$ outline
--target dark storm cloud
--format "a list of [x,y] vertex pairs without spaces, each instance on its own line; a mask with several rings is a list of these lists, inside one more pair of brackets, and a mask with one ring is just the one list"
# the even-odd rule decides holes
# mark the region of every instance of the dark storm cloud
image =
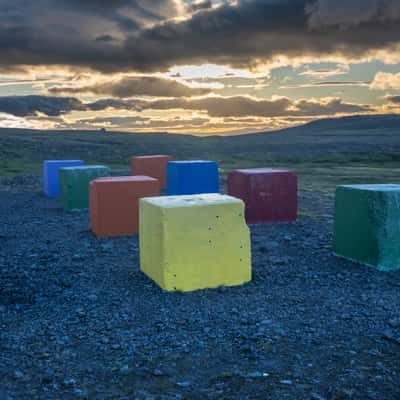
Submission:
[[[236,6],[226,5],[218,9],[196,14],[190,20],[182,22],[170,22],[142,31],[137,35],[128,39],[126,45],[129,53],[134,53],[139,56],[132,63],[138,69],[154,68],[155,65],[168,67],[176,63],[200,63],[210,61],[232,64],[243,67],[256,62],[261,59],[270,59],[278,55],[297,56],[331,54],[340,54],[344,56],[360,56],[372,49],[379,49],[400,41],[400,27],[398,22],[374,19],[356,26],[350,26],[346,29],[331,25],[317,27],[309,25],[309,20],[318,9],[318,1],[293,0],[249,1],[243,0]],[[346,14],[346,7],[359,0],[348,0],[340,12]],[[309,8],[309,4],[314,4],[314,8]],[[186,46],[182,50],[182,42]]]
[[145,27],[179,15],[179,0],[114,0],[110,1],[98,0],[37,0],[33,1],[25,0],[0,0],[0,68],[7,66],[59,64],[73,66],[83,66],[100,69],[113,69],[114,64],[116,69],[126,69],[132,54],[126,54],[123,48],[123,42],[128,35]]
[[386,100],[393,104],[400,104],[400,95],[389,95],[385,97]]
[[142,111],[142,102],[138,100],[123,100],[108,98],[104,98],[106,99],[101,99],[96,101],[92,103],[86,104],[87,109],[94,111],[99,111],[108,109],[123,110],[138,111]]
[[178,82],[168,79],[147,76],[139,77],[125,77],[119,80],[115,80],[104,83],[98,83],[93,85],[76,87],[56,86],[48,89],[49,94],[76,94],[89,93],[97,95],[106,95],[123,98],[129,97],[140,96],[171,97],[184,97],[204,95],[210,93],[210,89],[196,88],[192,88]]
[[329,26],[340,26],[346,28],[359,25],[363,23],[374,22],[398,21],[400,17],[400,2],[397,0],[337,0],[319,0],[310,3],[307,7],[310,15],[309,25],[314,28],[319,28]]
[[84,108],[82,102],[78,99],[66,97],[50,97],[33,95],[31,96],[12,96],[0,97],[0,112],[7,113],[19,117],[32,116],[41,113],[50,116],[58,116],[72,111],[73,110],[83,110]]
[[106,35],[101,35],[95,38],[97,39],[94,39],[98,42],[110,42],[115,40],[117,39],[112,36],[113,35],[104,34]]
[[304,100],[294,101],[287,98],[281,98],[274,100],[263,100],[240,96],[233,97],[209,97],[201,99],[178,99],[153,101],[141,104],[141,108],[160,109],[164,110],[173,109],[200,110],[205,111],[211,117],[246,117],[250,116],[257,117],[303,116],[333,115],[340,113],[354,113],[372,111],[368,105],[360,105],[343,102],[341,99],[334,98],[319,102],[314,100]]
[[213,4],[211,0],[198,0],[189,5],[189,7],[188,7],[190,12],[195,12],[201,10],[209,9],[211,8]]
[[50,116],[57,116],[75,111],[98,111],[110,109],[135,111],[180,109],[187,110],[204,111],[211,117],[255,117],[308,116],[331,115],[342,113],[359,113],[373,111],[369,105],[358,105],[344,102],[336,98],[318,101],[314,100],[304,100],[294,101],[287,98],[282,98],[274,100],[260,100],[241,96],[231,97],[208,97],[200,99],[174,99],[150,101],[135,99],[122,100],[114,99],[103,99],[90,103],[85,103],[75,98],[69,97],[29,96],[11,96],[7,97],[0,97],[0,112],[11,114],[17,116],[34,116],[40,113]]
[[[240,0],[235,4],[226,3],[217,8],[205,9],[184,20],[168,20],[178,14],[177,3],[172,0],[147,1],[143,0],[90,1],[16,0],[0,0],[0,67],[28,64],[37,65],[59,64],[88,67],[104,71],[132,70],[149,71],[164,70],[172,65],[208,62],[224,63],[241,67],[250,65],[282,54],[291,57],[337,54],[350,57],[359,57],[371,50],[381,49],[400,42],[400,3],[396,0],[286,0]],[[357,17],[356,10],[362,10],[361,16]],[[208,5],[206,1],[198,4]]]
[[35,116],[38,114],[43,114],[49,116],[58,116],[69,113],[73,111],[99,111],[111,108],[115,109],[132,110],[140,111],[142,109],[137,106],[135,101],[124,102],[119,100],[109,99],[100,100],[90,103],[84,103],[79,99],[71,97],[57,97],[33,95],[27,96],[6,96],[0,97],[0,112],[9,114],[20,117]]
[[275,100],[257,100],[240,96],[235,97],[212,97],[194,100],[184,99],[162,100],[149,102],[142,105],[143,108],[160,109],[164,110],[173,109],[198,110],[206,111],[212,117],[223,117],[234,116],[238,117],[253,116],[262,116],[264,117],[279,116],[291,105],[291,101],[286,98]]
[[321,102],[305,100],[301,100],[294,103],[298,111],[296,111],[292,114],[289,113],[289,115],[300,116],[307,116],[330,115],[341,114],[346,113],[350,114],[355,113],[361,113],[365,112],[372,111],[372,108],[368,105],[361,105],[343,102],[341,98],[333,98],[326,102]]

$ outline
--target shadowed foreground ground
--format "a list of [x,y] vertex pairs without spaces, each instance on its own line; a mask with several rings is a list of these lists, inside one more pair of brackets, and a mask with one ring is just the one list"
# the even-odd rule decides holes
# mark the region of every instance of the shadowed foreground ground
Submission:
[[0,192],[0,264],[1,268],[0,311],[0,399],[7,399],[292,399],[359,399],[394,400],[400,398],[400,318],[400,276],[397,272],[383,273],[332,257],[331,243],[333,195],[307,192],[300,193],[300,217],[297,223],[252,226],[253,281],[241,287],[201,291],[184,294],[163,292],[139,271],[137,237],[98,240],[89,233],[87,212],[62,212],[57,201],[44,198],[40,191],[39,177],[26,176],[4,180]]

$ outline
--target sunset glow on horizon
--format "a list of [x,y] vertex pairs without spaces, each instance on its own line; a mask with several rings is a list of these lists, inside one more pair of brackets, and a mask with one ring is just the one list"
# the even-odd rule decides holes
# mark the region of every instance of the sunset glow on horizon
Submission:
[[0,1],[0,127],[93,130],[102,129],[132,132],[167,132],[203,135],[244,133],[273,130],[297,125],[321,118],[354,115],[398,113],[400,105],[400,3],[394,0],[353,0],[332,2],[327,0],[257,0],[217,1],[159,0],[152,2],[137,0],[122,0],[106,3],[95,0],[89,2],[41,0],[25,4]]

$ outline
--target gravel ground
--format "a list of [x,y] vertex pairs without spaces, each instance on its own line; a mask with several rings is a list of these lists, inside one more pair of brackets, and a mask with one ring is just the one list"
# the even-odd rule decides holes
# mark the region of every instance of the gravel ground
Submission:
[[88,231],[88,212],[62,212],[57,200],[47,199],[41,194],[39,178],[33,174],[0,180],[0,399],[149,399],[308,399],[313,400],[354,399],[399,400],[400,393],[400,273],[383,273],[331,256],[333,196],[307,192],[300,193],[300,218],[296,224],[252,225],[253,281],[245,286],[187,293],[164,293],[139,271],[138,238],[97,239]]

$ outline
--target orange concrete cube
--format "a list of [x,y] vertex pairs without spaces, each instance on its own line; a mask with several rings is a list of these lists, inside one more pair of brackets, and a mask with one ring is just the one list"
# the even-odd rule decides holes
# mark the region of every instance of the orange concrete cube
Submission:
[[131,235],[138,233],[138,206],[140,197],[159,196],[159,184],[157,180],[151,177],[145,176],[125,176],[121,177],[108,177],[96,179],[90,182],[89,189],[89,208],[90,228],[97,237],[107,237]]
[[150,156],[139,156],[131,158],[131,171],[132,175],[144,175],[152,177],[158,179],[160,186],[160,190],[166,189],[166,168],[167,162],[173,160],[172,156],[164,155],[152,155]]

